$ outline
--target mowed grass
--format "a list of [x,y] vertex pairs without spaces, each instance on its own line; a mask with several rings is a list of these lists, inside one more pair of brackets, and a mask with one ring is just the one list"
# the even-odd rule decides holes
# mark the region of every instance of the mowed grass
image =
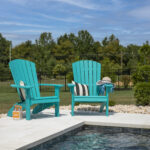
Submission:
[[[14,103],[19,102],[19,98],[17,92],[13,89],[15,91],[11,91],[10,93],[9,89],[7,93],[5,90],[5,93],[2,89],[3,92],[0,91],[0,113],[7,113],[10,108],[11,108]],[[135,104],[135,100],[133,91],[131,90],[127,90],[125,91],[114,91],[114,92],[110,94],[110,100],[112,100],[116,102],[116,104],[124,104],[122,105],[129,104]],[[60,93],[60,105],[70,105],[71,103],[71,96],[70,92],[66,92],[62,91]],[[54,92],[49,92],[46,90],[45,92],[44,89],[42,89],[41,96],[49,96],[54,95]]]
[[115,101],[117,105],[118,104],[127,105],[136,104],[136,99],[134,97],[134,91],[132,90],[123,90],[119,91],[115,91],[112,93],[111,93],[109,98],[111,99],[109,100]]

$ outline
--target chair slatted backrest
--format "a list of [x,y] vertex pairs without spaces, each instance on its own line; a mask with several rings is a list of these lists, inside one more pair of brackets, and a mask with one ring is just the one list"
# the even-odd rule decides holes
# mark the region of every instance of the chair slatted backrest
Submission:
[[87,84],[89,87],[89,95],[92,96],[97,96],[96,82],[99,80],[100,80],[101,76],[101,64],[95,61],[87,60],[80,60],[82,61],[78,61],[72,64],[73,71],[74,81],[82,84]]
[[[16,85],[20,85],[20,81],[23,81],[25,85],[33,86],[34,88],[31,89],[31,97],[33,98],[40,97],[40,93],[39,88],[37,76],[35,65],[33,62],[25,60],[19,59],[18,59],[11,61],[9,64],[9,66],[15,83]],[[17,90],[20,96],[20,92],[18,88]]]

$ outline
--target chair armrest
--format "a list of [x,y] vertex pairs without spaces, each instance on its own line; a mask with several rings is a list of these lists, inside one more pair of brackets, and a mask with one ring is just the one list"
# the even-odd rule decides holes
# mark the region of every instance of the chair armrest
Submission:
[[75,85],[70,83],[69,82],[68,86],[70,89],[71,95],[72,93],[72,99],[74,96],[74,89]]
[[112,88],[114,86],[111,84],[106,84],[105,87],[108,88]]
[[[108,89],[112,88],[114,86],[111,84],[105,84],[105,87]],[[95,85],[98,86],[100,85]]]
[[113,89],[113,85],[111,84],[107,84],[105,85],[106,89],[106,95],[107,95],[111,92],[113,92],[112,87]]
[[59,87],[60,88],[64,86],[65,85],[59,84],[47,84],[43,83],[45,84],[39,84],[39,86],[50,86]]
[[55,89],[55,96],[59,97],[60,92],[60,88],[64,86],[65,85],[59,84],[39,84],[39,86],[53,86]]
[[11,84],[11,87],[17,88],[21,88],[28,89],[33,88],[33,86],[25,86],[27,85],[23,86],[12,84]]
[[108,84],[106,83],[102,85],[97,85],[97,89],[98,95],[104,95],[105,93],[106,90],[106,95],[107,95],[111,92],[113,91],[113,84]]
[[70,83],[68,85],[69,88],[74,88],[75,85]]
[[12,84],[11,83],[11,87],[17,88],[18,91],[20,89],[18,88],[23,88],[25,91],[26,97],[26,101],[28,100],[32,100],[29,98],[31,98],[31,94],[30,93],[32,87],[33,89],[33,86],[29,86],[27,85],[23,86]]

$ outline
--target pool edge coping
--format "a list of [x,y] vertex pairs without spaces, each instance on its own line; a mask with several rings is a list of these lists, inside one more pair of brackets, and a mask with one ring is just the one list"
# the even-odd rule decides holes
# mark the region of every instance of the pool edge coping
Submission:
[[29,144],[28,144],[16,149],[17,150],[25,150],[31,148],[40,144],[49,140],[51,140],[55,138],[68,132],[80,127],[84,125],[84,122],[81,122],[77,124],[65,129],[51,135],[36,141]]
[[111,123],[107,122],[109,123],[104,122],[100,122],[90,121],[84,121],[84,125],[90,125],[105,126],[118,127],[133,128],[139,128],[146,129],[150,129],[150,125],[136,124],[122,123]]
[[135,128],[150,129],[150,126],[148,125],[133,124],[117,123],[111,123],[101,122],[87,121],[83,121],[79,123],[70,127],[60,131],[51,135],[36,141],[31,143],[18,148],[15,150],[26,150],[30,148],[34,147],[49,140],[51,140],[68,132],[78,128],[84,125],[86,125],[105,126],[110,127],[108,126],[115,127],[120,127],[131,128]]

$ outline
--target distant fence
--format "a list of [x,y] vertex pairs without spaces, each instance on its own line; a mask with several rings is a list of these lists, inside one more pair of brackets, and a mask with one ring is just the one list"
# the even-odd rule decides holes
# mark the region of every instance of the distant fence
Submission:
[[[133,71],[131,73],[130,69],[112,69],[111,71],[104,73],[108,75],[105,75],[111,78],[113,83],[114,83],[116,91],[117,90],[121,90],[132,89],[133,85],[132,78],[131,78]],[[39,83],[45,83],[58,84],[62,84],[65,86],[60,90],[65,91],[69,91],[69,88],[67,86],[68,81],[66,75],[59,75],[54,78],[54,77],[49,75],[49,74],[42,72],[38,72],[38,79]],[[16,92],[16,89],[10,87],[10,84],[13,84],[13,80],[11,74],[11,73],[7,74],[3,74],[3,78],[4,76],[6,80],[1,80],[0,83],[0,92]],[[53,92],[54,90],[54,88],[45,86],[47,87],[42,86],[41,88],[40,86],[40,90],[44,92],[50,91]]]
[[[111,78],[112,79],[112,83],[115,85],[115,89],[118,90],[124,90],[131,89],[133,88],[132,75],[130,70],[128,69],[112,69],[112,71],[108,72],[107,71],[107,76]],[[49,75],[45,73],[39,73],[39,76],[41,76],[41,79],[38,81],[41,83],[47,83],[51,82],[49,83],[60,84],[64,84],[63,91],[67,91],[70,89],[67,87],[68,81],[66,76],[68,75],[60,76],[55,77],[57,78],[48,77]],[[133,71],[132,72],[133,74]]]

